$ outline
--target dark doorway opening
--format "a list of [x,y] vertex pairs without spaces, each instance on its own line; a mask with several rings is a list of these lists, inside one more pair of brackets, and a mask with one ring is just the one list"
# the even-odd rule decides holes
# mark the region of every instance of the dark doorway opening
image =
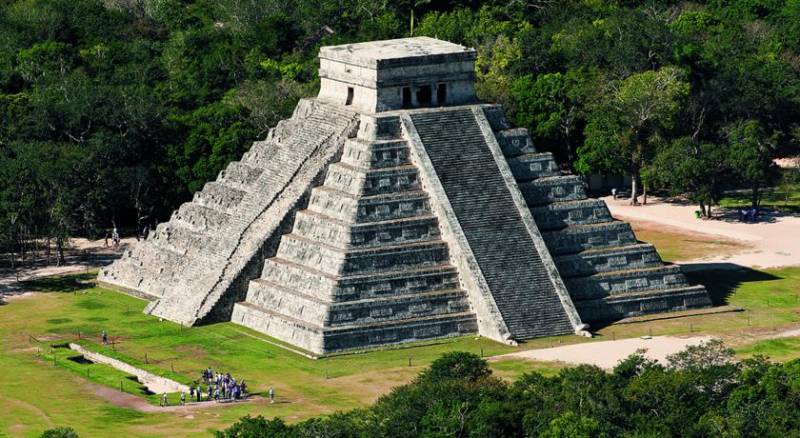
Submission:
[[428,106],[432,104],[432,87],[429,85],[424,85],[419,87],[416,94],[418,106]]
[[410,87],[403,87],[402,90],[402,108],[410,108],[412,104],[411,99],[411,91]]
[[347,97],[345,105],[351,105],[353,101],[354,95],[354,88],[352,87],[348,87],[347,90]]
[[438,84],[437,89],[437,102],[440,106],[441,105],[445,104],[447,99],[447,85],[445,84]]

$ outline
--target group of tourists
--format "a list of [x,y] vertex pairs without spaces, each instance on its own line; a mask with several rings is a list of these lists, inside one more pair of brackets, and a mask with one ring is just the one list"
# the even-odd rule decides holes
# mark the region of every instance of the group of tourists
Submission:
[[757,208],[751,207],[752,208],[742,209],[739,212],[740,217],[740,221],[745,222],[756,222],[759,213]]
[[[217,401],[246,399],[248,395],[247,386],[244,380],[238,381],[229,373],[214,373],[213,369],[210,367],[201,371],[201,380],[190,386],[190,398],[199,402],[204,400],[209,401],[213,400]],[[203,385],[205,385],[205,399],[204,396]]]

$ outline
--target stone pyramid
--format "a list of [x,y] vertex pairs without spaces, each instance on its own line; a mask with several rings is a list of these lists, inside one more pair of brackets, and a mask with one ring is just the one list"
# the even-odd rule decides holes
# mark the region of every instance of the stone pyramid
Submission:
[[505,344],[539,336],[583,332],[588,322],[711,305],[703,286],[689,286],[677,266],[665,266],[652,246],[638,242],[627,224],[613,219],[603,201],[588,199],[579,177],[561,174],[551,154],[537,152],[525,130],[509,127],[499,106],[478,103],[473,90],[475,50],[425,37],[323,47],[320,54],[321,89],[318,98],[301,101],[292,118],[278,125],[264,142],[257,142],[241,161],[230,165],[149,238],[99,274],[104,283],[152,301],[145,311],[184,324],[230,320],[317,354],[477,332]]

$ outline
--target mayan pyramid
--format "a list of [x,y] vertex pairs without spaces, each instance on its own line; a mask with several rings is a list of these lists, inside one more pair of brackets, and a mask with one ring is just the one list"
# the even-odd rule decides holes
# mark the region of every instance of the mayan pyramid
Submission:
[[100,282],[151,301],[144,311],[186,325],[229,320],[317,354],[473,333],[506,343],[542,336],[585,332],[587,322],[616,319],[628,316],[709,306],[711,302],[704,286],[690,286],[676,265],[664,265],[652,245],[638,242],[628,224],[613,219],[603,201],[587,198],[581,179],[561,172],[550,153],[536,151],[526,130],[509,126],[499,105],[478,103],[474,91],[475,50],[431,38],[419,37],[321,48],[320,55],[321,90],[317,98],[301,100],[290,120],[283,121],[241,159],[228,167],[148,238],[98,274]]

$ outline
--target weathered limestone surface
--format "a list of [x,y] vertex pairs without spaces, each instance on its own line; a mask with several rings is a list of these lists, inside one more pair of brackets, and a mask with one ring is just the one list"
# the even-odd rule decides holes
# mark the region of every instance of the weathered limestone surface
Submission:
[[306,197],[309,187],[336,155],[346,138],[354,134],[356,114],[340,107],[315,100],[303,100],[298,105],[292,118],[280,123],[263,142],[256,142],[240,161],[232,163],[212,182],[195,195],[193,201],[182,205],[168,222],[160,224],[148,239],[132,249],[122,258],[99,272],[100,281],[152,301],[146,311],[170,320],[190,325],[202,320],[229,320],[234,302],[244,299],[247,281],[259,274],[265,255],[272,252],[286,222],[290,222],[298,204]]
[[341,160],[329,166],[323,185],[312,190],[308,208],[298,212],[291,233],[283,235],[276,255],[266,261],[261,278],[251,281],[245,302],[235,305],[232,321],[317,353],[472,333],[478,329],[465,292],[459,283],[457,270],[451,265],[448,245],[442,238],[437,219],[431,211],[429,196],[421,189],[417,168],[410,162],[409,145],[400,135],[397,118],[379,121],[369,116],[362,116],[358,137],[345,142]]
[[[482,112],[465,108],[433,111],[417,111],[410,114],[410,120],[419,139],[419,154],[426,154],[432,166],[429,184],[441,185],[458,227],[463,234],[474,262],[479,284],[484,282],[511,338],[516,340],[551,334],[573,333],[581,328],[581,322],[548,255],[543,257],[536,244],[541,237],[519,193],[510,170],[506,164],[488,126],[488,140],[481,129]],[[540,247],[545,250],[543,242]]]
[[526,130],[509,126],[499,106],[476,103],[473,85],[475,50],[425,37],[322,48],[320,56],[322,85],[318,98],[300,101],[292,118],[279,123],[264,142],[256,142],[242,160],[232,163],[147,239],[99,274],[99,281],[151,301],[145,311],[184,324],[230,320],[317,354],[473,333],[511,344],[521,339],[583,331],[584,322],[711,305],[704,287],[689,285],[677,266],[664,265],[652,246],[637,241],[629,225],[613,219],[603,201],[588,199],[579,177],[562,173],[550,153],[537,152]]
[[707,292],[703,286],[690,286],[678,267],[664,265],[652,245],[639,243],[627,222],[613,220],[603,200],[587,199],[582,182],[575,176],[561,173],[551,154],[537,152],[525,130],[510,128],[499,106],[486,106],[484,110],[530,209],[574,303],[584,321],[608,320],[641,314],[710,306],[711,302]]

